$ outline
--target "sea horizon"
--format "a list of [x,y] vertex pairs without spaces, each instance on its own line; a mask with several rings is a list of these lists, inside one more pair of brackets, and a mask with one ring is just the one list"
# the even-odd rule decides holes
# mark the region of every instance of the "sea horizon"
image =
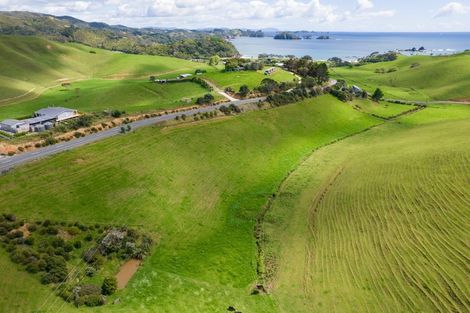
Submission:
[[275,40],[271,35],[259,38],[251,37],[238,37],[230,40],[235,46],[242,56],[253,58],[257,57],[261,54],[284,55],[293,55],[297,57],[308,55],[318,60],[326,60],[333,57],[339,57],[343,59],[353,61],[366,56],[374,52],[400,51],[404,54],[418,54],[404,51],[408,49],[424,47],[425,50],[418,53],[424,55],[445,55],[459,53],[464,51],[470,49],[470,32],[376,32],[316,31],[315,34],[329,34],[330,40],[319,40],[315,38],[310,39],[292,40]]

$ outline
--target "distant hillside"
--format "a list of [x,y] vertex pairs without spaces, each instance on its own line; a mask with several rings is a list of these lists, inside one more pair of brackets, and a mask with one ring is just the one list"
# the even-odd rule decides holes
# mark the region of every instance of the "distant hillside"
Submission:
[[390,62],[383,62],[368,64],[361,66],[332,68],[331,72],[332,76],[338,79],[344,79],[351,84],[355,84],[372,93],[379,86],[384,92],[387,98],[411,100],[466,100],[470,99],[470,52],[449,56],[399,56],[397,60]]
[[31,96],[39,94],[46,88],[68,80],[99,78],[121,79],[126,78],[136,78],[167,73],[192,72],[197,68],[206,66],[200,63],[164,56],[132,55],[88,47],[77,43],[60,43],[37,37],[25,36],[0,36],[0,99],[0,106],[8,101],[7,99],[21,96],[29,92]]
[[117,25],[112,26],[104,23],[87,22],[68,16],[61,17],[45,14],[17,11],[19,12],[0,12],[0,34],[9,35],[30,35],[46,37],[48,39],[64,42],[78,42],[94,47],[134,54],[169,55],[181,58],[204,58],[216,54],[223,57],[235,56],[238,52],[235,47],[220,35],[212,32],[189,30],[169,30],[148,28],[140,29]]

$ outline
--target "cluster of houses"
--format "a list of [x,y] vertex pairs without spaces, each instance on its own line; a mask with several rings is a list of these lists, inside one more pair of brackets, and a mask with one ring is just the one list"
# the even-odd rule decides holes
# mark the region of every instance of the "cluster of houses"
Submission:
[[80,116],[79,115],[77,110],[60,107],[49,107],[47,108],[41,109],[35,112],[32,118],[25,119],[21,120],[11,119],[7,119],[0,122],[0,130],[6,132],[14,134],[30,132],[40,132],[51,129],[59,122]]
[[269,75],[273,74],[276,70],[276,69],[275,67],[271,67],[271,68],[265,70],[264,73],[265,75]]

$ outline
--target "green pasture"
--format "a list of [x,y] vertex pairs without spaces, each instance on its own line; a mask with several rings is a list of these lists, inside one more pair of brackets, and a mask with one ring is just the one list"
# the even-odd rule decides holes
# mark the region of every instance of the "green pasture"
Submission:
[[[470,99],[470,53],[463,53],[458,55],[446,56],[400,56],[396,61],[388,62],[384,62],[349,68],[345,67],[331,69],[331,75],[338,79],[344,79],[351,85],[355,84],[371,93],[378,87],[384,91],[385,97],[394,99],[407,100],[435,101],[436,100],[466,100]],[[385,73],[376,73],[376,69],[384,69]]]
[[[381,122],[329,96],[325,96],[270,110],[252,112],[237,116],[173,127],[149,127],[23,166],[2,177],[0,184],[1,212],[15,212],[19,218],[44,218],[91,223],[110,223],[134,225],[159,236],[159,244],[126,289],[118,294],[122,304],[105,306],[92,312],[166,312],[187,311],[189,307],[194,312],[223,312],[231,305],[243,312],[273,312],[277,305],[269,295],[251,296],[251,290],[256,281],[256,250],[253,232],[256,215],[286,174],[316,147]],[[5,279],[0,289],[1,311],[14,306],[18,312],[29,312],[41,303],[48,288],[22,274],[23,279]],[[2,258],[3,268],[10,274],[18,271],[18,266]],[[61,308],[61,312],[76,312],[75,308],[67,304]],[[62,305],[59,299],[55,304],[47,303],[57,308]]]

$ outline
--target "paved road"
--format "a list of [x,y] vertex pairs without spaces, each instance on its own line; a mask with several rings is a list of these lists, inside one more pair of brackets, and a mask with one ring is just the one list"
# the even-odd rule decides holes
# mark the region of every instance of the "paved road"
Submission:
[[[66,142],[63,142],[28,152],[9,157],[0,157],[0,174],[5,172],[20,164],[73,149],[91,143],[120,134],[120,126],[113,128],[109,129]],[[152,125],[164,121],[173,120],[176,116],[184,114],[188,116],[198,113],[210,112],[218,109],[223,105],[227,106],[231,104],[238,106],[251,103],[256,103],[265,100],[265,97],[264,97],[233,101],[211,106],[202,107],[161,116],[137,121],[130,123],[133,130],[142,127]]]

